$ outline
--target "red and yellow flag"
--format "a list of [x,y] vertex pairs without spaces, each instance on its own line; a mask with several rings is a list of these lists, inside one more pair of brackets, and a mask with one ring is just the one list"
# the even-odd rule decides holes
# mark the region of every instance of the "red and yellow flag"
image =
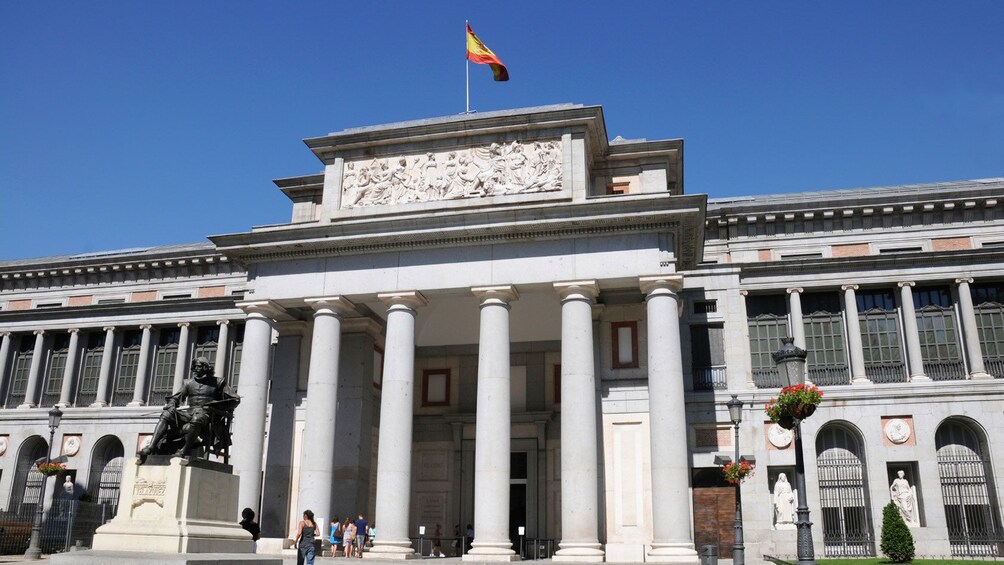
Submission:
[[506,67],[496,55],[476,36],[468,23],[467,26],[467,54],[466,56],[469,61],[479,64],[489,64],[493,72],[495,81],[508,81],[509,77],[508,72]]

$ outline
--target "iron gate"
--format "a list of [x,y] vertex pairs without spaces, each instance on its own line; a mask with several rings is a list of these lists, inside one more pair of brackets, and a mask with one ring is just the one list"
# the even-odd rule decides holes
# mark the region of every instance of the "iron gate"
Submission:
[[989,461],[985,458],[979,440],[968,426],[960,422],[947,422],[939,428],[937,436],[939,475],[952,555],[972,557],[1004,555],[1004,542],[988,480]]
[[820,432],[817,442],[817,475],[819,487],[825,557],[866,557],[875,555],[875,551],[865,485],[864,467],[857,453],[857,443],[848,431],[838,427],[828,427]]

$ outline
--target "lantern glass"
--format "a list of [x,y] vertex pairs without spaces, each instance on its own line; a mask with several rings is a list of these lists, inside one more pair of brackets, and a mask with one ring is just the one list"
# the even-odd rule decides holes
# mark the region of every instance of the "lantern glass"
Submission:
[[793,338],[786,337],[782,339],[782,348],[772,354],[773,360],[776,363],[782,386],[792,386],[805,383],[805,363],[807,354],[806,351],[793,345]]
[[49,427],[54,430],[59,427],[62,415],[63,415],[62,411],[60,410],[58,406],[54,406],[48,413],[49,421]]
[[741,417],[743,402],[737,398],[737,395],[732,395],[731,399],[727,403],[727,405],[731,421],[735,426],[742,422]]

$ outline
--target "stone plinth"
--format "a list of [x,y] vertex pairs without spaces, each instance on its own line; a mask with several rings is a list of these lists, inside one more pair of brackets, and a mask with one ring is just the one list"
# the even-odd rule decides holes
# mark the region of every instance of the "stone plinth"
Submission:
[[220,553],[178,554],[143,552],[86,550],[51,555],[50,560],[53,564],[64,565],[135,565],[139,563],[146,565],[241,565],[245,564],[258,565],[283,565],[283,559],[278,556],[270,556],[240,553]]
[[174,554],[234,553],[249,554],[253,551],[251,535],[240,527],[237,521],[239,478],[231,473],[229,466],[202,461],[189,461],[173,457],[165,464],[158,464],[152,456],[146,464],[138,466],[135,458],[128,459],[123,472],[118,513],[112,521],[96,530],[92,549],[100,550]]

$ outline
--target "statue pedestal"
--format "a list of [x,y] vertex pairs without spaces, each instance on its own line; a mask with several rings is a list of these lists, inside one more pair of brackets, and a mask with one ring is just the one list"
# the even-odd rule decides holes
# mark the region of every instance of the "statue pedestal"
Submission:
[[251,554],[253,550],[251,535],[238,524],[238,492],[239,478],[231,473],[229,466],[206,461],[190,461],[180,458],[171,458],[165,465],[151,457],[145,465],[137,465],[136,457],[128,459],[123,470],[118,513],[112,521],[96,530],[93,542],[93,550],[131,551],[173,554],[196,553],[232,553]]

